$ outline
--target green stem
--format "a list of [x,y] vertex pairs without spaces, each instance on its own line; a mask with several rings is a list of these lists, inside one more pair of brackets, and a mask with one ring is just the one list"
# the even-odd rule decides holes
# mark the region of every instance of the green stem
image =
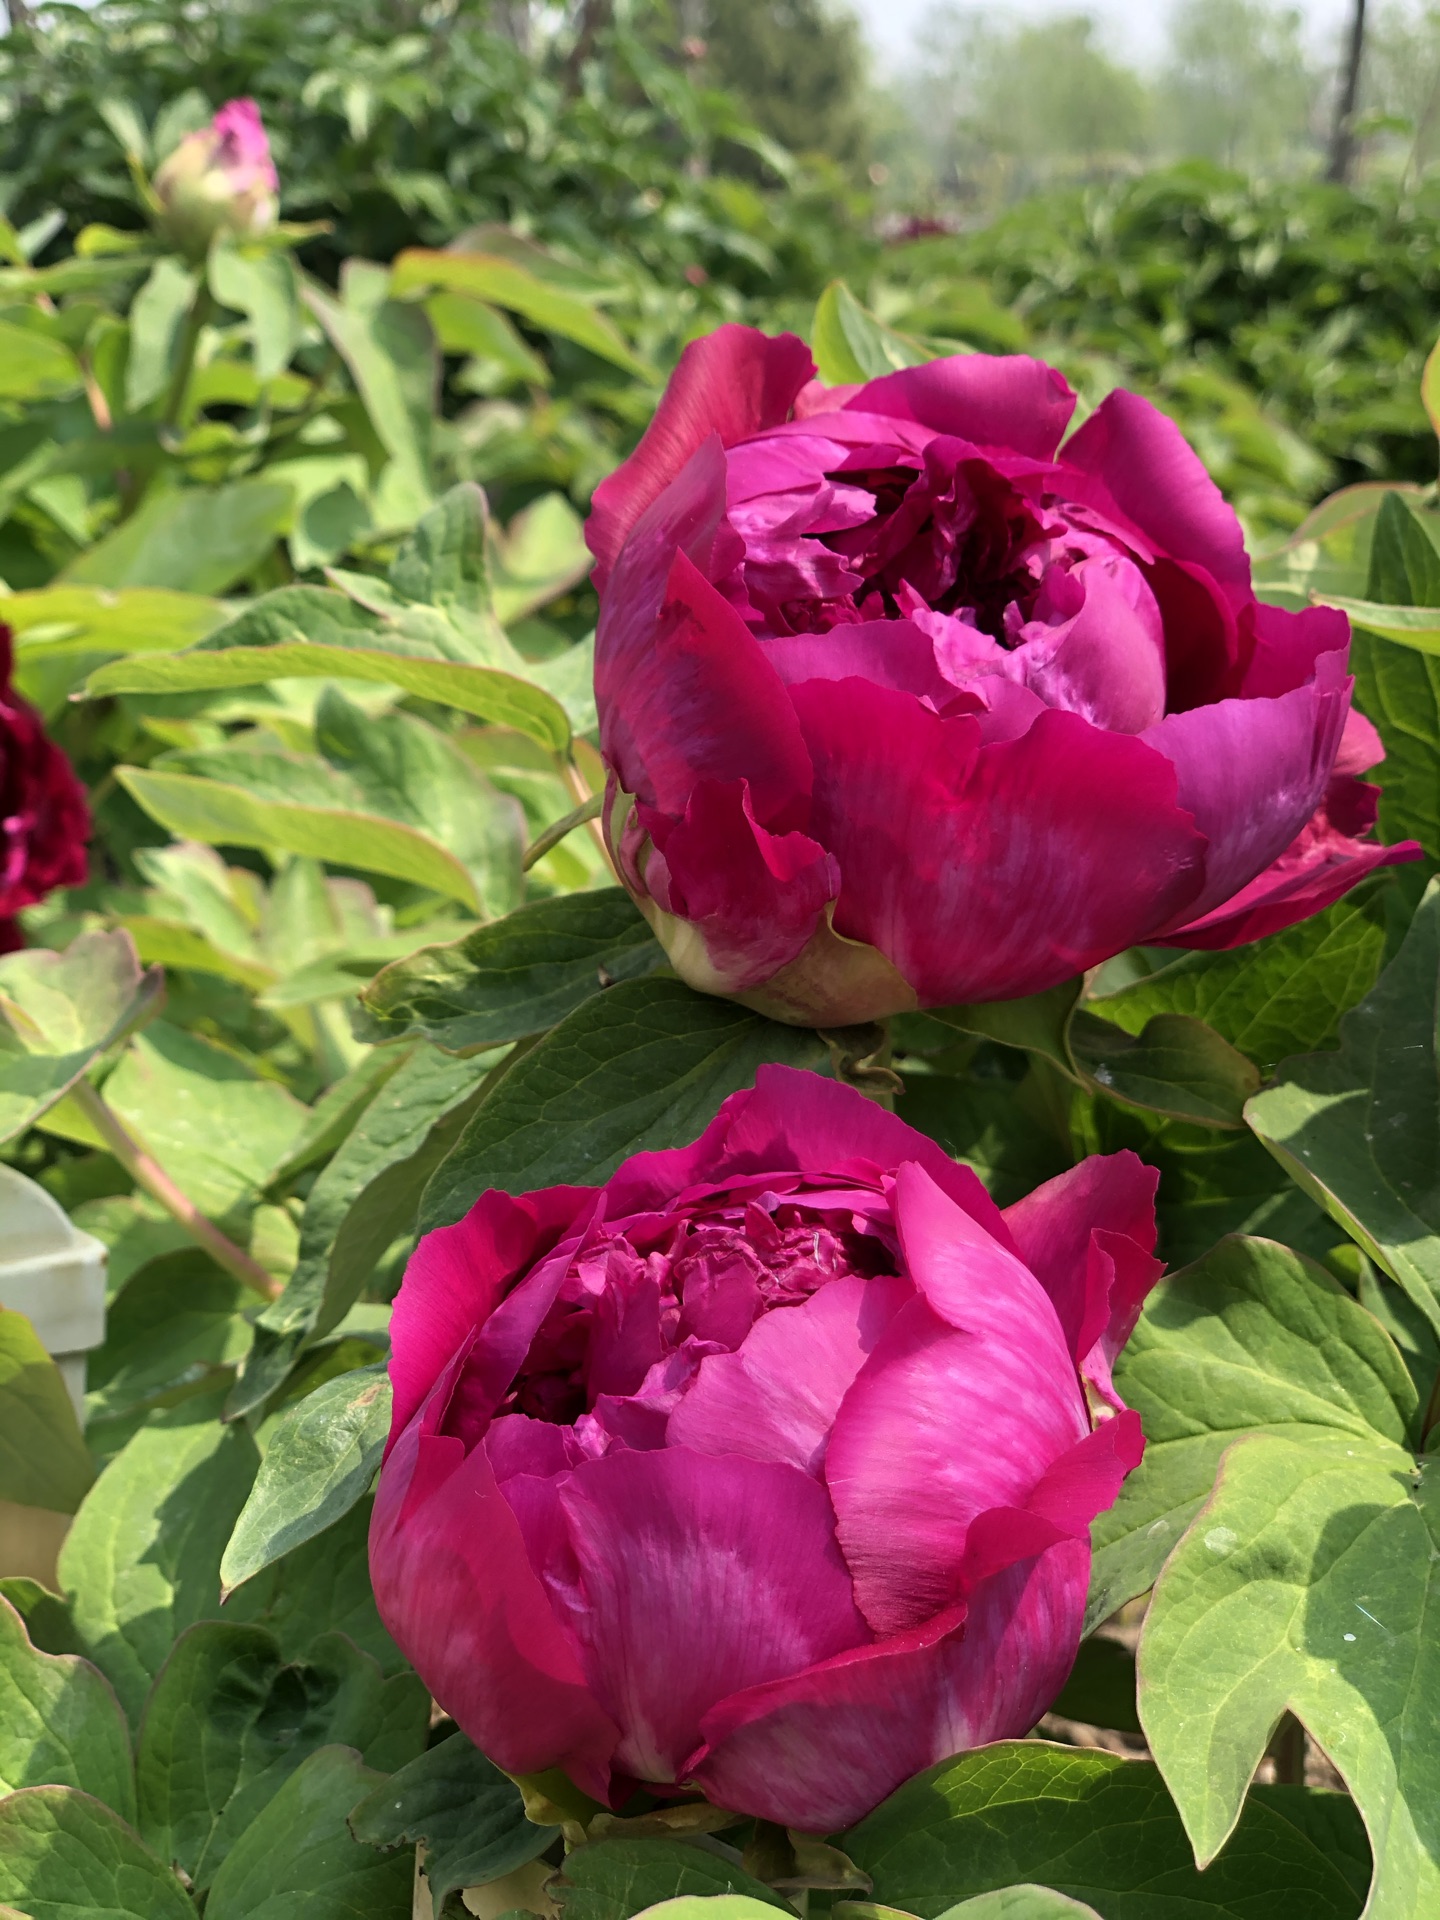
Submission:
[[[592,802],[598,799],[603,807],[603,796],[593,795],[579,767],[570,755],[559,757],[559,769],[562,780],[577,801],[574,818],[583,814]],[[595,814],[587,816],[589,829],[608,869],[619,878],[599,817],[601,807],[597,806]]]
[[179,346],[174,374],[167,395],[160,425],[161,440],[174,436],[178,428],[202,332],[215,311],[215,302],[206,280],[202,278],[186,318]]
[[233,1243],[188,1198],[137,1141],[89,1081],[81,1077],[70,1094],[112,1154],[138,1186],[160,1204],[223,1269],[268,1300],[278,1297],[282,1285],[245,1251]]

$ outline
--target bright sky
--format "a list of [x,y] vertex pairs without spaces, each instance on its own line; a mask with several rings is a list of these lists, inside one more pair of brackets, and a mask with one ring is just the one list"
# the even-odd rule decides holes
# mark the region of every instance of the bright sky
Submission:
[[[985,10],[990,19],[1043,17],[1047,14],[1088,12],[1103,24],[1111,48],[1142,64],[1162,51],[1168,0],[990,0]],[[913,49],[918,31],[933,0],[849,0],[877,48],[891,60],[904,59]],[[1317,44],[1335,45],[1340,27],[1353,11],[1353,0],[1294,0],[1309,22]]]

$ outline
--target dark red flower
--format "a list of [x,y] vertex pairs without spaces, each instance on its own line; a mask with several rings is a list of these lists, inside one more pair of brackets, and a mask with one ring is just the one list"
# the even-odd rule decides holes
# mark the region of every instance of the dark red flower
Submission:
[[24,908],[37,904],[56,888],[84,884],[88,871],[86,844],[91,828],[85,792],[64,753],[47,737],[40,715],[12,688],[13,632],[0,622],[0,953],[23,945],[15,916]]

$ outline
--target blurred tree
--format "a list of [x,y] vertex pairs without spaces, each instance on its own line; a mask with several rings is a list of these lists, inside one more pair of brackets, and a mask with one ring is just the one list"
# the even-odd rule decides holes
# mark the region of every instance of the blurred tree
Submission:
[[1334,183],[1348,184],[1357,148],[1356,123],[1365,48],[1366,18],[1366,0],[1353,0],[1353,12],[1333,124],[1327,178]]
[[1177,154],[1213,159],[1227,166],[1272,167],[1303,150],[1313,151],[1313,125],[1324,82],[1308,57],[1300,10],[1268,0],[1182,0],[1172,17],[1169,54],[1162,86],[1168,147]]
[[828,0],[706,0],[704,7],[681,10],[700,19],[704,79],[734,95],[757,127],[794,153],[825,155],[851,168],[869,156],[865,90],[867,58],[855,15]]

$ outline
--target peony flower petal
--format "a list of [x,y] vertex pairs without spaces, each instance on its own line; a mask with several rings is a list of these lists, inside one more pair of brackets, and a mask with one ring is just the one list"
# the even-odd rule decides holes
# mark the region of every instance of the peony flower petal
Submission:
[[1104,733],[1073,714],[1043,711],[1021,738],[981,748],[976,720],[940,718],[909,697],[854,680],[794,687],[790,694],[816,770],[809,832],[838,857],[842,878],[836,932],[879,948],[912,985],[925,1006],[1018,997],[1056,985],[1141,939],[1169,915],[1178,919],[1201,887],[1205,842],[1177,801],[1174,771],[1143,739]]
[[782,1462],[818,1475],[834,1419],[844,1396],[886,1327],[915,1291],[904,1279],[854,1277],[833,1280],[801,1303],[767,1312],[751,1329],[738,1351],[704,1359],[693,1384],[670,1418],[667,1443],[701,1453]]
[[937,708],[954,704],[958,687],[939,670],[936,644],[914,620],[890,620],[840,625],[822,633],[803,633],[766,639],[763,643],[765,653],[787,687],[814,680],[835,681],[853,678],[930,700]]
[[656,413],[634,453],[595,490],[585,538],[596,558],[595,581],[602,593],[627,538],[642,514],[676,477],[700,445],[714,433],[726,447],[787,420],[797,395],[815,373],[808,347],[792,334],[768,337],[754,329],[728,323],[685,347]]
[[704,1719],[706,1746],[692,1758],[686,1774],[717,1804],[812,1831],[835,1832],[852,1825],[907,1779],[940,1760],[993,1740],[1020,1737],[1031,1730],[1063,1687],[1079,1644],[1090,1565],[1088,1543],[1067,1540],[990,1578],[963,1604],[901,1635],[723,1701]]
[[670,1447],[660,1452],[617,1452],[579,1466],[561,1486],[560,1496],[578,1569],[578,1586],[555,1596],[568,1614],[593,1691],[623,1730],[616,1764],[645,1781],[673,1781],[700,1740],[700,1721],[715,1703],[733,1692],[785,1675],[868,1640],[834,1536],[834,1516],[822,1485],[797,1468],[727,1456],[716,1459]]
[[[903,1307],[880,1338],[839,1409],[824,1463],[837,1519],[837,1535],[853,1578],[857,1605],[878,1634],[911,1629],[957,1599],[967,1535],[977,1515],[992,1507],[1023,1507],[1047,1468],[1088,1433],[1088,1416],[1056,1313],[1039,1282],[1015,1258],[976,1246],[962,1214],[920,1168],[906,1165],[896,1175],[896,1213],[910,1277],[928,1297]],[[973,1445],[956,1448],[959,1433],[972,1436]]]
[[518,1197],[495,1191],[486,1192],[460,1223],[425,1234],[411,1256],[392,1311],[390,1377],[394,1394],[389,1447],[393,1447],[442,1373],[476,1328],[488,1319],[515,1281],[594,1211],[594,1189],[559,1186]]
[[1044,1287],[1056,1309],[1075,1363],[1083,1363],[1098,1343],[1108,1364],[1132,1332],[1145,1298],[1164,1268],[1155,1257],[1157,1172],[1129,1151],[1092,1157],[1042,1185],[1004,1211],[1022,1258]]
[[1115,559],[1085,559],[1063,579],[1080,604],[1064,621],[1041,612],[1019,629],[1020,644],[1012,657],[1021,661],[1027,687],[1048,705],[1077,713],[1097,726],[1120,733],[1139,733],[1164,717],[1166,700],[1164,632],[1155,597],[1132,562]]
[[1377,868],[1424,858],[1424,847],[1412,840],[1386,846],[1364,840],[1375,821],[1380,789],[1354,778],[1338,776],[1331,779],[1322,804],[1281,856],[1229,899],[1181,927],[1156,938],[1155,944],[1223,951],[1270,935],[1325,909]]
[[1341,741],[1350,702],[1350,685],[1341,655],[1322,655],[1313,682],[1272,699],[1234,699],[1168,716],[1140,737],[1172,763],[1177,773],[1179,805],[1189,812],[1208,841],[1203,889],[1172,920],[1151,923],[1161,937],[1208,914],[1281,856],[1322,802]]
[[584,1790],[604,1802],[609,1796],[610,1763],[619,1735],[587,1687],[576,1648],[560,1624],[527,1557],[518,1523],[498,1486],[483,1446],[465,1453],[460,1441],[425,1432],[425,1416],[411,1423],[394,1444],[377,1491],[370,1532],[370,1569],[379,1615],[425,1683],[476,1745],[504,1769],[519,1774],[561,1765]]
[[1024,355],[994,356],[979,353],[946,357],[872,380],[845,402],[844,411],[896,417],[984,447],[994,446],[1035,459],[1047,460],[1053,457],[1073,413],[1076,399],[1062,375],[1042,362]]
[[670,562],[663,598],[653,619],[637,618],[640,609],[617,587],[602,613],[596,651],[596,694],[603,752],[627,792],[677,819],[683,816],[690,793],[698,780],[747,781],[755,818],[775,832],[804,827],[811,784],[810,762],[781,679],[740,617],[682,550],[676,549]]
[[1249,600],[1251,572],[1238,519],[1177,425],[1141,396],[1123,389],[1111,392],[1064,446],[1063,465],[1097,478],[1121,514],[1145,535],[1155,551],[1177,561],[1194,563],[1214,577],[1236,606]]
[[1253,610],[1253,648],[1238,689],[1247,698],[1272,698],[1309,683],[1314,678],[1320,658],[1328,652],[1346,656],[1351,641],[1348,617],[1333,608],[1316,606],[1294,611],[1256,601]]
[[808,942],[827,904],[839,893],[839,872],[832,855],[803,833],[772,834],[756,821],[747,781],[699,780],[690,794],[683,819],[675,825],[642,809],[657,842],[645,866],[645,887],[662,911],[681,923],[657,929],[671,960],[683,977],[703,992],[738,993],[759,984],[798,955]]

